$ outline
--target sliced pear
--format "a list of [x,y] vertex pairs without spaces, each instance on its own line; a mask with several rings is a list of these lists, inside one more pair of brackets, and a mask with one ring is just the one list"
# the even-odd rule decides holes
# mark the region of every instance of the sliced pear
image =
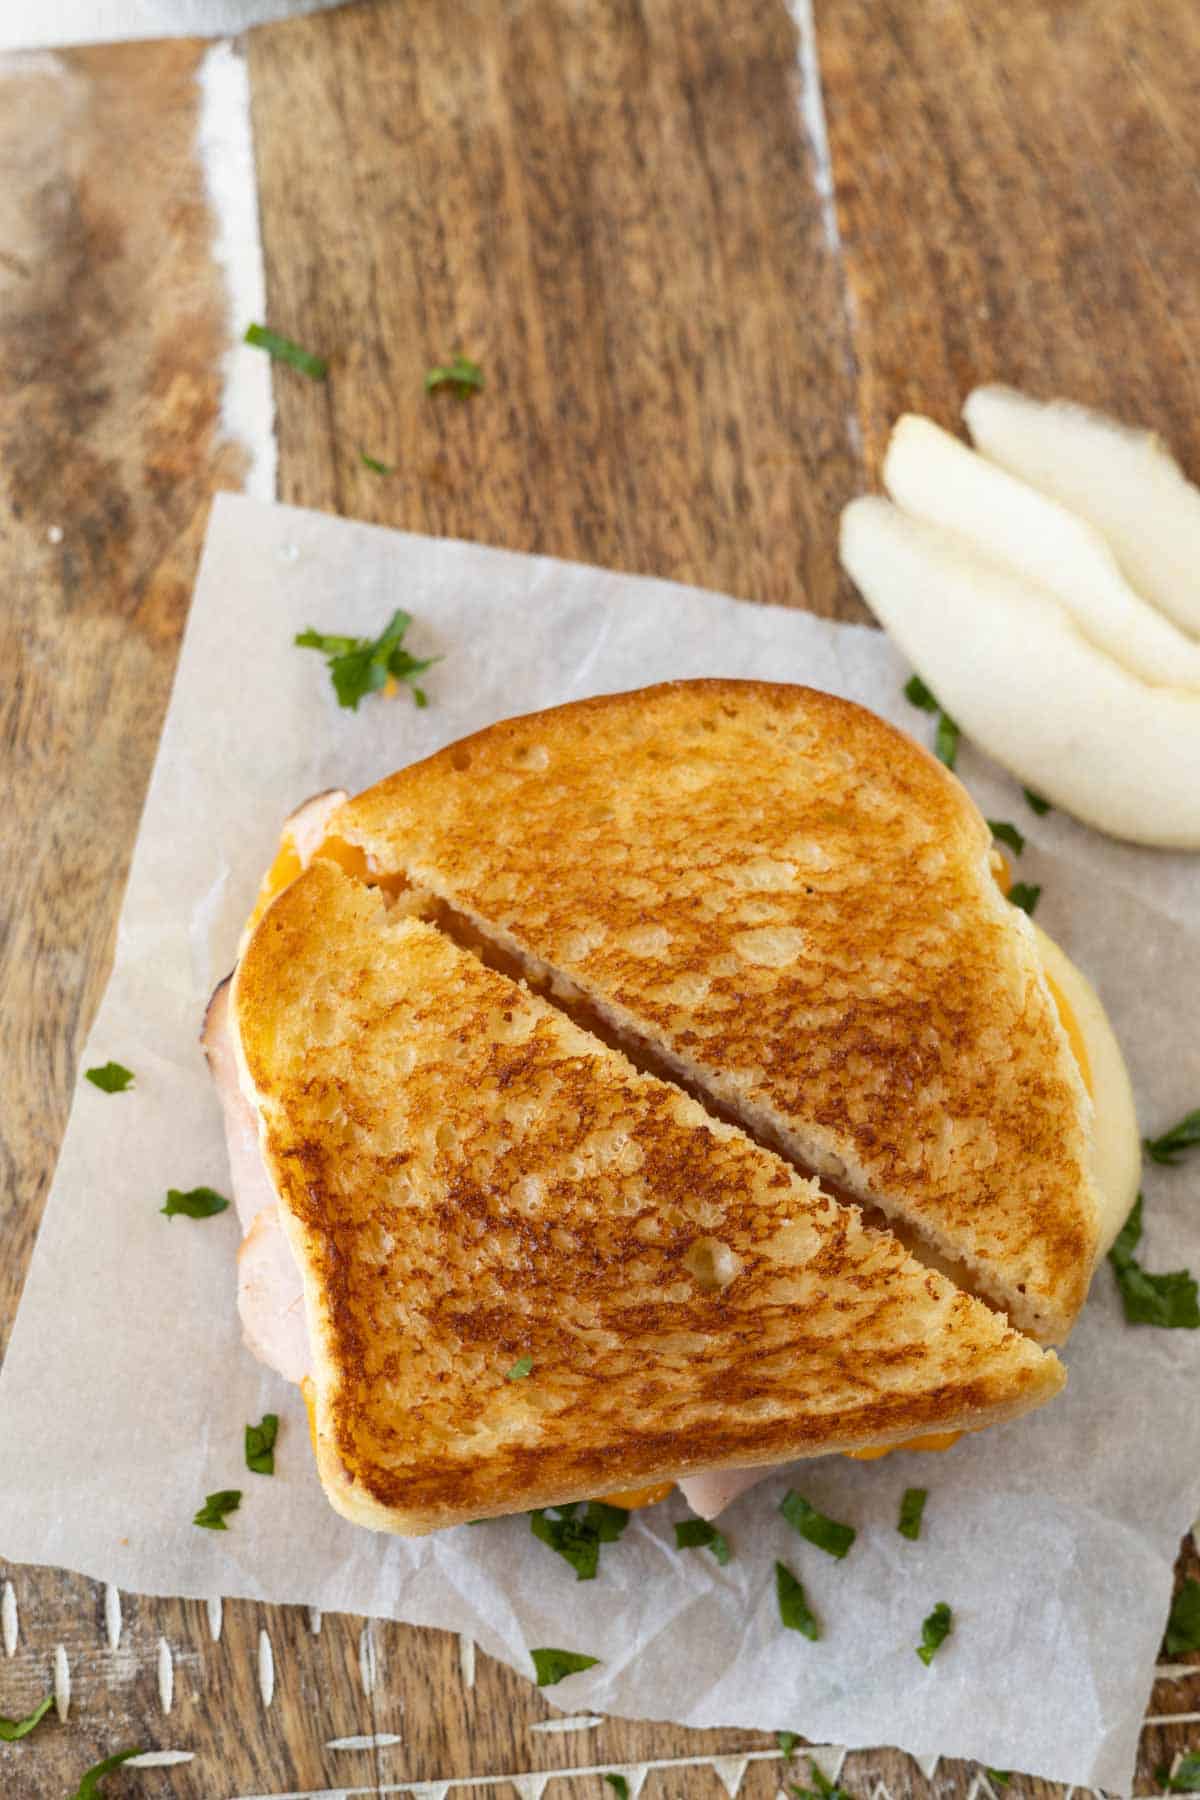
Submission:
[[841,561],[880,619],[968,736],[1030,786],[1064,809],[1115,837],[1162,847],[1200,849],[1200,694],[1145,685],[1085,639],[1064,606],[1047,593],[980,557],[968,540],[909,516],[886,500],[872,497],[854,501],[841,516]]
[[1063,400],[1041,402],[998,384],[977,389],[968,398],[963,413],[975,445],[985,456],[1070,509],[1102,531],[1132,587],[1187,632],[1200,637],[1200,567],[1196,558],[1200,537],[1200,489],[1187,479],[1163,442],[1151,432],[1128,427],[1100,413]]
[[916,517],[967,537],[990,559],[1049,590],[1065,605],[1086,637],[1144,681],[1165,686],[1200,686],[1200,647],[1139,596],[1127,582],[1108,543],[1095,528],[1047,496],[974,451],[927,418],[909,414],[901,418],[894,429],[883,468],[883,483],[899,506]]
[[1064,952],[1035,922],[1033,927],[1044,969],[1070,1008],[1082,1038],[1089,1066],[1084,1072],[1093,1097],[1093,1171],[1100,1210],[1098,1257],[1107,1252],[1133,1207],[1141,1180],[1142,1152],[1131,1080],[1116,1036],[1095,988]]

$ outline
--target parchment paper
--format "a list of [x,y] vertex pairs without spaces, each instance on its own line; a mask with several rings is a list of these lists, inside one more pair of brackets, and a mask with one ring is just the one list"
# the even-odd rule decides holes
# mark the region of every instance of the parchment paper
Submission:
[[[1200,1333],[1126,1327],[1106,1266],[1068,1349],[1071,1385],[1049,1408],[932,1458],[908,1454],[871,1466],[833,1459],[802,1466],[801,1491],[860,1532],[849,1558],[838,1564],[794,1535],[775,1510],[787,1480],[774,1476],[725,1515],[734,1561],[672,1548],[679,1498],[636,1518],[586,1586],[517,1519],[406,1543],[354,1530],[328,1510],[314,1475],[300,1398],[241,1348],[234,1302],[235,1217],[166,1220],[158,1211],[167,1185],[228,1187],[219,1116],[196,1039],[205,999],[224,973],[283,815],[310,793],[336,783],[354,789],[498,716],[663,678],[718,673],[807,681],[867,702],[922,736],[933,726],[899,695],[906,670],[880,635],[663,584],[218,497],[122,913],[115,967],[82,1066],[114,1058],[136,1070],[136,1089],[110,1098],[81,1081],[0,1388],[0,1551],[12,1559],[67,1566],[142,1592],[303,1602],[455,1629],[527,1674],[532,1644],[590,1652],[602,1665],[551,1690],[555,1704],[694,1724],[796,1729],[820,1741],[960,1756],[1109,1790],[1127,1790],[1171,1587],[1172,1562],[1200,1498],[1196,1427]],[[1099,984],[1129,1056],[1144,1128],[1159,1131],[1200,1100],[1200,884],[1195,861],[1116,847],[1057,815],[1036,819],[1009,778],[964,747],[959,769],[991,818],[1014,818],[1030,840],[1019,873],[1045,887],[1039,918]],[[373,698],[355,714],[337,710],[321,657],[291,647],[298,628],[373,634],[398,604],[415,614],[411,646],[445,656],[429,678],[430,708]],[[1197,1164],[1147,1172],[1145,1262],[1154,1269],[1200,1264]],[[776,1556],[798,1571],[826,1631],[817,1644],[779,1627],[772,1582]],[[283,1418],[273,1480],[244,1469],[241,1428],[270,1409]],[[954,1607],[955,1634],[927,1670],[914,1654],[922,1619],[940,1599]],[[246,1495],[226,1535],[192,1527],[205,1493],[229,1486]],[[909,1544],[894,1530],[900,1493],[910,1483],[931,1489],[921,1541]]]

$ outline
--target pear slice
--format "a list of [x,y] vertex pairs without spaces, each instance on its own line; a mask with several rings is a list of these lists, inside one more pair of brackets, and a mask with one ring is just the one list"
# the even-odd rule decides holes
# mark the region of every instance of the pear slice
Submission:
[[967,734],[1028,785],[1079,818],[1120,839],[1162,847],[1200,849],[1200,693],[1147,686],[1087,641],[1064,606],[1051,595],[981,557],[968,540],[911,517],[884,499],[871,497],[853,501],[841,515],[841,561],[880,619]]
[[899,420],[893,432],[883,469],[883,483],[897,504],[915,517],[964,535],[989,559],[1048,589],[1066,606],[1085,637],[1147,683],[1200,687],[1200,646],[1138,596],[1126,580],[1107,541],[1092,525],[970,448],[930,420],[910,413]]
[[1157,435],[1124,425],[1100,413],[1061,400],[1040,402],[1002,385],[976,388],[965,404],[964,415],[975,445],[985,456],[1075,512],[1103,533],[1132,587],[1187,632],[1200,637],[1200,489],[1189,481]]

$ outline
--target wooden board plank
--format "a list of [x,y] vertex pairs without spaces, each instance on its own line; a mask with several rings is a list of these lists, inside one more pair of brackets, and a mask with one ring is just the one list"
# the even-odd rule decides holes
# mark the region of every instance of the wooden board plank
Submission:
[[1158,428],[1195,474],[1200,474],[1200,249],[1194,224],[1200,159],[1200,13],[1185,3],[1144,8],[1137,0],[1013,0],[989,8],[948,0],[932,9],[892,0],[828,0],[818,5],[822,65],[867,458],[874,475],[892,422],[904,410],[920,410],[952,426],[972,385],[1000,379],[1042,395],[1063,394]]
[[[468,537],[700,583],[759,600],[853,610],[837,574],[830,522],[859,479],[849,424],[853,410],[840,291],[798,111],[797,36],[778,0],[740,0],[733,24],[721,0],[477,1],[466,7],[395,7],[384,2],[256,33],[249,40],[271,322],[332,359],[325,387],[278,369],[281,498],[418,530]],[[458,347],[485,366],[487,395],[467,403],[423,393],[423,372]],[[362,467],[360,449],[397,467],[387,480]]]
[[[335,356],[324,388],[277,370],[282,497],[370,518],[693,580],[750,597],[850,613],[834,564],[832,519],[861,480],[852,422],[858,413],[872,460],[893,413],[908,403],[948,418],[969,381],[994,373],[1153,413],[1188,452],[1194,421],[1195,240],[1177,227],[1195,186],[1195,24],[1183,0],[1142,19],[1133,4],[914,9],[859,1],[818,10],[846,267],[835,259],[798,107],[797,41],[782,1],[482,0],[455,11],[379,4],[263,30],[249,39],[272,322]],[[0,377],[16,396],[0,423],[13,497],[1,523],[3,665],[20,674],[0,695],[0,858],[7,874],[0,948],[0,1046],[8,1108],[0,1118],[0,1346],[5,1340],[74,1079],[74,1060],[106,971],[115,913],[173,663],[209,487],[238,482],[238,457],[217,442],[220,299],[193,148],[197,45],[77,52],[54,67],[24,63],[0,121],[0,213]],[[0,1713],[24,1710],[52,1683],[61,1645],[72,1686],[71,1720],[0,1752],[0,1791],[23,1799],[70,1792],[86,1762],[130,1742],[196,1752],[168,1775],[115,1777],[112,1795],[167,1792],[180,1800],[312,1790],[368,1794],[398,1783],[652,1763],[645,1800],[724,1795],[740,1775],[747,1800],[769,1800],[782,1773],[770,1736],[612,1720],[562,1733],[549,1701],[516,1676],[433,1631],[328,1616],[315,1635],[303,1610],[226,1603],[217,1640],[202,1605],[122,1596],[120,1642],[108,1647],[116,1610],[97,1583],[0,1564]],[[949,1762],[931,1779],[886,1750],[853,1755],[840,1778],[853,1795],[966,1797],[978,1771]],[[424,366],[460,344],[486,363],[488,394],[465,405],[423,397]],[[1156,1685],[1152,1715],[1197,1711],[1200,1663]],[[1194,1734],[1187,1724],[1146,1732],[1140,1784]],[[548,1787],[548,1799],[606,1791],[591,1773]],[[15,1655],[2,1654],[7,1580],[18,1620]],[[360,447],[399,465],[387,481],[360,466]],[[1018,1799],[1061,1791],[1014,1777]]]

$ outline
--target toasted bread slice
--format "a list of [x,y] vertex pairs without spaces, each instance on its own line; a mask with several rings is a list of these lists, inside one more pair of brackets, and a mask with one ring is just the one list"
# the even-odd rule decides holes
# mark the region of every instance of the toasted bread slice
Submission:
[[329,830],[366,853],[370,865],[432,892],[567,1002],[580,997],[632,1046],[649,1047],[662,1071],[695,1084],[762,1141],[894,1218],[1041,1341],[1061,1342],[1085,1298],[1098,1247],[1098,1210],[1090,1170],[1091,1105],[1057,1015],[1027,918],[1000,895],[990,871],[990,832],[961,783],[915,742],[860,707],[805,687],[703,680],[590,700],[499,724],[387,779],[334,814]]
[[677,1089],[644,1074],[545,1002],[329,863],[315,862],[268,910],[241,961],[233,996],[245,1080],[258,1098],[265,1153],[303,1280],[313,1348],[319,1471],[334,1507],[360,1525],[409,1533],[711,1469],[894,1442],[927,1430],[975,1428],[1034,1407],[1063,1385],[1063,1367],[982,1305],[912,1259],[889,1232],[877,1231]]

